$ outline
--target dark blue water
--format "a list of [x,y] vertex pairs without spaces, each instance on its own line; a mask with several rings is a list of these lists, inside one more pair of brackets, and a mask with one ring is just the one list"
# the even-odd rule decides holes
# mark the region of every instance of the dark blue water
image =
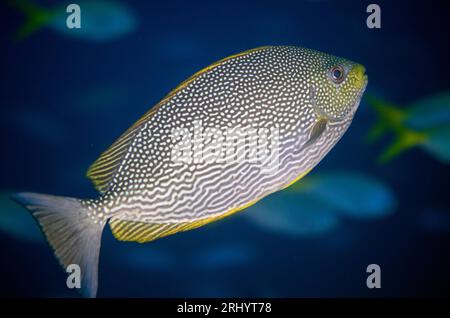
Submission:
[[[95,197],[96,192],[84,176],[87,168],[122,132],[180,82],[198,70],[223,57],[261,45],[298,45],[331,53],[365,64],[369,78],[368,92],[379,95],[401,105],[450,89],[448,10],[441,6],[409,1],[378,1],[382,9],[382,30],[370,30],[365,26],[367,1],[228,1],[129,1],[127,6],[134,11],[138,27],[133,31],[108,41],[97,42],[75,37],[46,28],[39,30],[23,41],[15,41],[13,35],[24,20],[23,14],[9,7],[1,6],[0,95],[0,188],[2,192],[31,191],[76,197]],[[419,150],[413,150],[385,165],[377,165],[376,158],[387,144],[364,144],[364,137],[374,119],[374,114],[363,101],[350,130],[313,173],[351,169],[379,177],[396,195],[397,210],[386,217],[369,221],[344,220],[339,227],[319,237],[289,237],[262,230],[240,214],[190,232],[175,235],[148,244],[126,243],[116,241],[107,227],[104,233],[100,259],[99,296],[201,297],[216,296],[334,297],[367,296],[442,296],[450,293],[449,255],[450,237],[448,222],[450,177],[450,167]],[[47,245],[40,241],[31,242],[0,231],[0,296],[78,296],[65,288],[65,277]],[[380,264],[382,271],[382,289],[370,290],[366,287],[366,266],[373,263]],[[50,8],[61,1],[42,1],[38,3]],[[441,211],[439,216],[423,217],[428,211]],[[297,208],[301,203],[294,198],[288,203]]]

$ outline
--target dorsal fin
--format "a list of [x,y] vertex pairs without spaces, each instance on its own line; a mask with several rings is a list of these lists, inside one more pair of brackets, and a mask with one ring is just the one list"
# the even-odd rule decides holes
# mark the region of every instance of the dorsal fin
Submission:
[[100,156],[89,168],[87,172],[87,176],[93,183],[95,187],[99,192],[104,193],[109,189],[110,183],[116,172],[135,136],[145,122],[146,122],[155,114],[158,109],[181,90],[187,86],[197,78],[206,72],[216,67],[229,60],[257,51],[270,47],[266,46],[239,53],[223,59],[216,62],[196,73],[184,81],[173,90],[156,105],[153,107],[123,134],[104,152]]
[[131,143],[138,129],[139,125],[137,126],[134,125],[129,129],[120,137],[104,152],[100,156],[89,168],[87,172],[87,176],[93,183],[95,187],[99,192],[103,193],[107,191],[109,187],[109,184]]

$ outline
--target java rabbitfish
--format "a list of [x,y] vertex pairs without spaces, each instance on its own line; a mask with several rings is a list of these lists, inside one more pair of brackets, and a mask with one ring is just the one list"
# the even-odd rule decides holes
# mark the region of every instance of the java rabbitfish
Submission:
[[[287,187],[308,173],[334,146],[350,125],[367,83],[364,67],[348,60],[304,48],[281,46],[269,46],[255,49],[234,55],[212,64],[183,82],[140,119],[101,155],[88,171],[88,175],[101,194],[95,199],[77,199],[29,193],[17,194],[16,199],[29,209],[38,221],[61,264],[65,267],[71,264],[80,264],[82,276],[81,287],[86,296],[96,296],[98,263],[102,229],[108,223],[117,240],[147,242],[172,234],[196,228],[244,209],[270,194]],[[277,128],[277,165],[268,173],[264,167],[265,161],[241,160],[207,160],[179,162],[172,159],[172,151],[180,142],[172,136],[173,131],[181,127],[191,131],[199,121],[204,128],[231,129],[238,127]],[[236,142],[236,154],[248,146],[245,142]]]

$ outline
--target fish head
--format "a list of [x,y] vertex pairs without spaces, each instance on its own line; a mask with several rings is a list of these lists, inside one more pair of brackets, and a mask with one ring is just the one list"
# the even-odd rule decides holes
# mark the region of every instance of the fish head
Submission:
[[365,66],[345,59],[322,53],[318,53],[317,63],[310,63],[311,70],[310,74],[313,74],[310,79],[310,92],[311,103],[318,116],[325,117],[328,121],[333,122],[347,121],[353,117],[357,109],[368,82],[368,78],[365,72]]

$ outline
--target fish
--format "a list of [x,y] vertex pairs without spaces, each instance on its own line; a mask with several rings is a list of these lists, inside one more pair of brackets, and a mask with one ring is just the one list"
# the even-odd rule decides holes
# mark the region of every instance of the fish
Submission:
[[394,194],[391,189],[376,177],[352,170],[339,170],[335,171],[323,172],[306,178],[302,182],[293,186],[288,190],[296,193],[300,193],[312,197],[325,204],[339,216],[354,219],[367,219],[367,220],[384,217],[393,213],[396,208],[396,199]]
[[317,238],[322,236],[331,232],[340,226],[341,221],[335,210],[324,202],[310,196],[289,191],[282,191],[251,207],[245,215],[245,218],[261,229],[270,232],[286,237],[293,238]]
[[441,126],[448,126],[450,123],[450,91],[446,91],[419,99],[408,106],[408,110],[405,119],[405,125],[413,129],[420,130],[426,130]]
[[419,148],[425,151],[441,162],[446,164],[450,163],[450,92],[446,91],[435,95],[425,97],[404,107],[398,106],[371,95],[366,96],[367,101],[375,111],[377,115],[377,120],[367,135],[368,142],[372,143],[377,141],[386,134],[391,133],[393,136],[393,140],[387,149],[379,156],[378,161],[381,163],[385,163],[399,156],[410,149]]
[[17,40],[22,40],[27,38],[35,32],[44,27],[49,28],[63,35],[90,41],[95,41],[100,42],[109,41],[123,36],[134,31],[138,26],[137,18],[132,10],[127,6],[121,2],[110,0],[97,0],[91,1],[87,0],[77,2],[80,8],[81,28],[68,28],[66,21],[70,13],[65,12],[68,4],[62,5],[49,9],[43,8],[29,0],[9,0],[9,5],[26,14],[26,21],[17,31],[15,35]]
[[391,190],[379,180],[366,174],[354,171],[339,170],[320,173],[304,177],[302,181],[293,185],[287,189],[268,198],[251,207],[246,214],[248,220],[263,229],[285,236],[307,238],[315,238],[329,234],[341,225],[345,219],[372,220],[388,216],[394,212],[396,207],[395,197]]
[[[116,239],[123,241],[147,242],[183,231],[191,230],[241,211],[272,193],[284,189],[299,180],[316,166],[334,146],[350,126],[368,82],[364,66],[349,60],[310,49],[292,46],[265,46],[235,54],[209,65],[180,84],[119,137],[89,168],[87,175],[100,193],[98,197],[82,199],[25,192],[15,194],[12,198],[29,210],[40,225],[60,264],[65,268],[71,264],[79,264],[81,271],[81,295],[95,298],[98,288],[98,265],[102,231],[107,223]],[[257,156],[253,154],[255,129],[258,134],[256,140]],[[232,139],[224,140],[222,133]],[[243,133],[248,130],[250,138]],[[215,133],[210,136],[205,131]]]

